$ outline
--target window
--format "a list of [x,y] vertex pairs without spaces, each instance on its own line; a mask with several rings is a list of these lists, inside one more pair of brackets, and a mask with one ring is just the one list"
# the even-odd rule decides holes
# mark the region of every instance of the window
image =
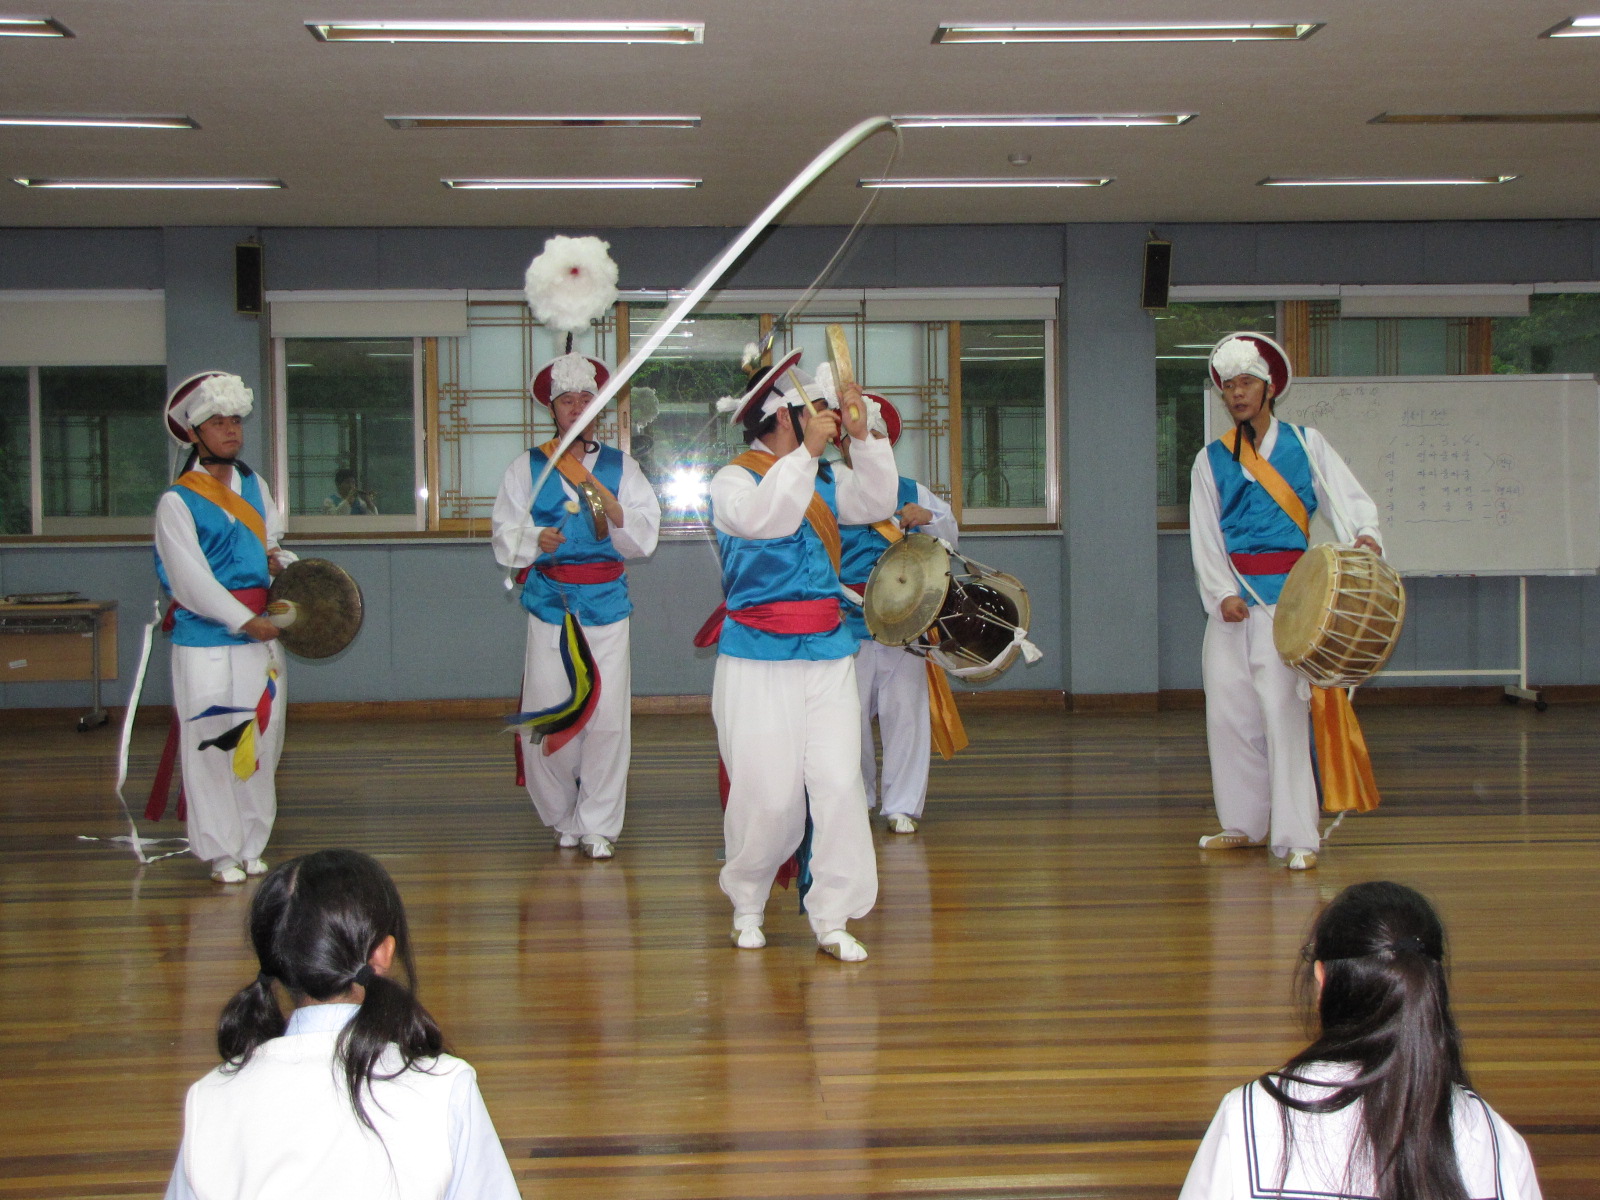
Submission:
[[157,499],[168,484],[168,441],[159,416],[166,392],[165,368],[158,366],[49,366],[41,367],[0,367],[0,534],[74,535],[148,533]]
[[1537,294],[1531,297],[1528,316],[1494,319],[1492,339],[1492,370],[1496,373],[1538,374],[1600,373],[1600,293]]
[[[517,293],[287,293],[269,294],[273,332],[273,423],[278,494],[291,531],[359,533],[393,529],[488,535],[493,502],[508,463],[556,434],[549,412],[527,395],[530,375],[565,349],[565,337],[539,324]],[[774,354],[801,346],[809,370],[826,360],[825,327],[835,322],[846,327],[857,375],[870,390],[887,396],[902,414],[899,466],[951,502],[968,528],[1050,527],[1057,521],[1054,289],[980,289],[968,291],[824,292],[774,340]],[[773,328],[794,299],[793,293],[753,292],[716,295],[671,332],[600,418],[596,436],[633,454],[662,499],[665,534],[697,537],[705,528],[708,478],[744,446],[715,401],[744,391],[743,350]],[[573,349],[618,365],[664,316],[671,299],[659,294],[630,296],[575,340]]]
[[278,395],[282,398],[282,496],[278,498],[294,531],[351,532],[421,529],[419,517],[417,412],[420,402],[422,338],[282,338],[275,343],[280,360]]
[[0,535],[24,535],[33,532],[31,491],[32,483],[29,389],[29,370],[21,367],[0,367]]

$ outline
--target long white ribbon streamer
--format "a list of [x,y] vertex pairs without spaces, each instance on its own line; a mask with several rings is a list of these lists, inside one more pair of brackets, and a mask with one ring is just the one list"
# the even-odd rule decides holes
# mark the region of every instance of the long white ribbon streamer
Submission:
[[[187,852],[188,838],[146,838],[141,835],[124,794],[127,779],[132,731],[152,652],[155,630],[162,620],[159,598],[153,604],[153,618],[145,624],[139,664],[129,695],[120,736],[115,790],[123,816],[129,828],[129,834],[103,838],[80,834],[77,840],[127,844],[142,865]],[[145,847],[175,843],[178,849],[152,855],[146,853]]]
[[859,122],[820,152],[700,274],[691,284],[687,292],[611,376],[561,438],[533,486],[531,495],[538,496],[559,459],[661,344],[749,246],[801,193],[851,150],[872,135],[895,124],[893,117],[877,116]]

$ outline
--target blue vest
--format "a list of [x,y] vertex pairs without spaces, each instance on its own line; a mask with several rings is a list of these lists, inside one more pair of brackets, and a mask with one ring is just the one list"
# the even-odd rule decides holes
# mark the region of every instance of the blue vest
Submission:
[[[170,488],[187,506],[193,517],[200,548],[218,584],[230,590],[270,587],[271,580],[265,548],[255,534],[215,504],[186,487]],[[177,646],[208,647],[253,644],[253,638],[232,632],[223,625],[181,607],[176,611],[172,639]],[[257,475],[240,473],[240,495],[265,518],[265,507]],[[162,586],[171,592],[170,583],[157,551],[154,563]]]
[[[632,611],[625,574],[614,581],[595,584],[562,584],[549,579],[536,569],[540,564],[616,562],[623,560],[608,536],[597,540],[586,512],[569,516],[566,505],[569,498],[559,472],[553,470],[529,508],[535,523],[542,527],[560,526],[565,542],[553,553],[539,555],[524,584],[520,602],[527,611],[548,624],[560,624],[569,608],[583,625],[607,625],[627,618]],[[602,445],[591,473],[615,495],[620,491],[624,459],[619,449]],[[537,479],[548,459],[536,448],[529,450],[530,478]]]
[[[1248,478],[1232,457],[1231,440],[1227,447],[1215,439],[1206,447],[1219,495],[1220,523],[1228,554],[1307,549],[1307,539],[1262,485]],[[1300,441],[1287,424],[1282,422],[1269,460],[1304,502],[1309,518],[1315,515],[1318,506],[1310,463]],[[1246,576],[1249,583],[1267,604],[1276,604],[1288,574]],[[1257,602],[1241,584],[1240,591],[1248,606]]]
[[[892,543],[870,525],[841,525],[842,556],[840,576],[846,585],[857,591],[862,589],[881,556]],[[857,640],[869,640],[870,636],[861,606],[846,602],[844,609],[846,625]],[[900,476],[896,511],[917,500],[918,486],[915,480]]]
[[[769,539],[742,539],[717,530],[725,604],[730,611],[778,601],[841,599],[838,579],[824,545],[807,520],[802,520],[796,531],[784,537]],[[746,627],[729,618],[722,625],[718,653],[734,657],[770,661],[804,660],[825,662],[854,655],[858,641],[844,624],[825,634],[775,634]],[[830,467],[819,463],[815,488],[837,517],[834,480]]]

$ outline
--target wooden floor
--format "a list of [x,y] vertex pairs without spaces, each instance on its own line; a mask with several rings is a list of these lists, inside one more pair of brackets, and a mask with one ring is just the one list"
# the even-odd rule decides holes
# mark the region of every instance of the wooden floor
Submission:
[[[343,844],[377,854],[397,878],[413,919],[423,996],[460,1054],[472,1062],[526,1198],[664,1200],[734,1197],[1172,1197],[1221,1093],[1279,1061],[1302,1041],[1288,980],[1317,905],[1350,881],[1387,877],[1415,884],[1436,899],[1453,934],[1455,1000],[1477,1086],[1531,1141],[1547,1197],[1600,1196],[1600,708],[1550,709],[1372,709],[1364,718],[1386,800],[1381,812],[1344,823],[1315,872],[1291,875],[1258,851],[1203,855],[1194,841],[1213,827],[1200,713],[1129,717],[980,713],[969,721],[975,749],[935,769],[927,821],[915,837],[879,836],[880,903],[857,927],[872,959],[850,967],[820,956],[788,892],[769,907],[767,949],[737,953],[728,946],[729,907],[715,885],[720,842],[710,721],[694,716],[637,719],[628,830],[612,863],[555,851],[510,780],[506,741],[485,722],[290,724],[272,858]],[[241,934],[250,888],[214,886],[190,857],[139,867],[124,851],[77,835],[116,835],[110,730],[83,735],[0,726],[0,1037],[4,1044],[0,1197],[159,1196],[172,1163],[185,1086],[212,1065],[217,1009],[255,971]],[[160,729],[139,730],[134,774],[148,780]]]

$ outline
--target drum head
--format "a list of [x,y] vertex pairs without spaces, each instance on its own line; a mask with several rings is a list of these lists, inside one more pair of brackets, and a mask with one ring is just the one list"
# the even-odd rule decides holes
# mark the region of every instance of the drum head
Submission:
[[301,657],[313,659],[325,658],[340,652],[353,641],[363,622],[363,604],[359,585],[342,569],[328,560],[309,558],[290,563],[275,579],[269,593],[269,603],[278,600],[292,601],[299,609],[294,623],[280,632],[279,640],[287,650]]
[[938,539],[926,534],[912,533],[890,547],[875,566],[866,586],[863,609],[868,630],[876,641],[890,646],[905,646],[927,630],[941,611],[950,587],[950,562],[948,553]]
[[1281,658],[1291,661],[1301,658],[1316,638],[1333,592],[1337,570],[1337,554],[1334,547],[1324,543],[1309,548],[1290,571],[1278,600],[1274,617],[1274,644]]

